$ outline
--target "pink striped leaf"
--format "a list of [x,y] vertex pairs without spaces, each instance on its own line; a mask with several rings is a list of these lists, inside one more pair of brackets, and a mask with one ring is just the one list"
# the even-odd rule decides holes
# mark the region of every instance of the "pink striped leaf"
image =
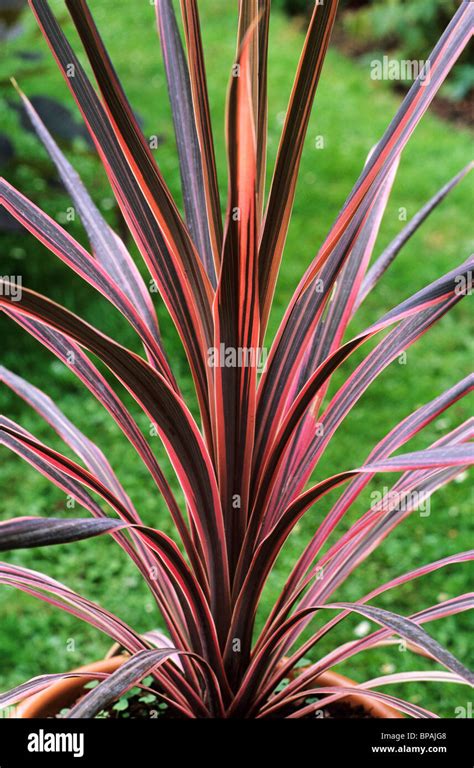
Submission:
[[199,645],[205,658],[211,662],[219,677],[222,690],[227,692],[214,624],[206,601],[175,543],[163,533],[151,528],[135,525],[131,526],[119,520],[105,519],[73,519],[24,517],[16,518],[0,523],[0,551],[68,543],[103,534],[129,529],[138,533],[144,541],[159,557],[174,585],[180,601],[194,645]]
[[132,302],[122,290],[110,277],[106,269],[95,259],[56,222],[4,180],[0,180],[0,200],[7,210],[16,218],[41,242],[113,304],[127,319],[139,335],[146,347],[153,363],[164,376],[174,382],[160,342],[153,336]]
[[158,29],[163,56],[180,166],[184,208],[189,231],[210,281],[215,289],[217,281],[215,265],[209,229],[203,165],[201,156],[193,106],[192,92],[188,67],[173,6],[171,0],[158,0],[155,5]]
[[[471,3],[464,1],[454,16],[412,88],[373,153],[319,252],[302,279],[286,312],[272,347],[267,367],[260,384],[260,414],[262,425],[258,441],[267,444],[267,429],[275,420],[275,396],[281,397],[281,382],[285,381],[289,387],[307,350],[308,341],[312,336],[335,280],[349,254],[354,241],[381,185],[452,67],[471,37],[474,9]],[[427,70],[430,74],[429,82],[424,78]],[[316,276],[322,284],[322,290],[315,280]],[[324,277],[319,273],[324,264]]]
[[[375,199],[347,260],[336,282],[327,307],[327,311],[315,330],[299,369],[288,392],[284,413],[289,408],[313,371],[341,344],[345,331],[350,320],[361,283],[369,263],[379,228],[398,167],[398,161],[394,166]],[[318,411],[318,405],[323,399],[332,378],[328,377],[324,385],[318,393],[317,398],[298,426],[288,446],[285,459],[273,488],[272,495],[269,504],[277,517],[288,501],[288,491],[287,478],[295,476],[299,453],[298,444],[304,444],[302,433],[308,432],[312,434]]]
[[[229,638],[240,637],[242,644],[242,648],[248,650],[250,646],[256,610],[260,595],[267,577],[284,543],[297,522],[316,500],[321,498],[329,491],[365,471],[403,471],[408,468],[419,468],[437,466],[443,460],[443,466],[460,467],[474,462],[474,448],[471,444],[421,451],[397,457],[398,463],[390,459],[374,462],[368,470],[364,467],[339,474],[322,481],[300,497],[284,514],[258,546],[245,575],[241,589],[235,600],[235,605]],[[371,536],[375,539],[381,534],[378,529],[371,532]],[[371,546],[365,541],[365,547]]]
[[154,455],[136,423],[120,399],[112,389],[107,381],[77,344],[58,331],[42,323],[40,319],[34,320],[14,311],[14,304],[11,308],[4,310],[7,314],[55,354],[79,378],[111,415],[144,462],[161,492],[187,552],[202,586],[206,584],[206,578],[183,516],[169,485]]
[[[236,698],[245,697],[245,701],[249,701],[252,693],[258,691],[258,701],[263,701],[266,695],[271,693],[279,683],[325,634],[344,619],[348,615],[348,611],[341,612],[301,646],[293,655],[277,665],[276,662],[293,643],[295,635],[292,628],[303,622],[305,627],[314,614],[314,610],[309,603],[308,607],[300,610],[288,619],[281,617],[268,632],[264,630],[255,647],[252,662],[242,683],[241,688]],[[454,555],[426,565],[392,580],[364,597],[358,602],[363,603],[388,590],[407,582],[452,564],[471,561],[474,557],[474,551]],[[411,645],[419,651],[418,647]]]
[[265,333],[292,210],[298,172],[312,106],[335,19],[338,2],[334,0],[328,0],[324,4],[317,3],[314,8],[308,28],[292,90],[281,137],[274,171],[265,212],[262,234],[259,249],[259,280],[261,323],[261,342]]
[[[14,422],[0,415],[0,443],[19,455],[64,491],[80,503],[96,517],[103,517],[104,513],[101,508],[85,490],[79,482],[58,470],[47,461],[26,446],[21,439],[16,439],[15,434],[20,433],[25,437],[42,445],[32,434],[24,430],[20,431],[18,425]],[[4,427],[10,431],[6,432]]]
[[[20,566],[7,563],[0,563],[0,582],[12,586],[47,602],[54,603],[63,610],[89,623],[112,638],[122,646],[132,652],[143,649],[147,644],[126,623],[103,608],[73,591],[59,582],[41,573]],[[46,596],[53,595],[51,599]]]
[[412,218],[408,223],[394,239],[384,250],[367,273],[360,288],[354,307],[354,313],[379,281],[401,250],[412,236],[432,212],[470,171],[474,166],[472,162],[467,165],[439,190]]
[[150,294],[136,265],[121,239],[112,230],[104,219],[85,188],[79,176],[57,145],[28,98],[15,84],[17,90],[21,98],[26,112],[38,136],[56,167],[61,180],[72,200],[84,226],[95,256],[107,271],[109,275],[139,311],[151,334],[160,342],[159,329],[156,314]]
[[359,650],[372,644],[375,639],[395,633],[424,649],[428,654],[472,686],[474,679],[473,673],[468,669],[418,625],[434,618],[438,618],[436,609],[440,608],[440,615],[450,615],[450,610],[467,610],[473,606],[472,597],[461,596],[449,602],[451,607],[446,610],[444,603],[408,618],[373,606],[363,606],[358,603],[336,603],[323,606],[313,606],[311,610],[319,610],[323,607],[331,609],[338,609],[342,607],[346,610],[359,613],[378,623],[383,627],[368,638],[363,638],[340,647],[326,658],[320,660],[306,669],[298,678],[291,682],[285,690],[274,697],[272,707],[278,702],[279,707],[290,696],[299,691],[304,690],[305,686],[325,670],[353,654],[355,647]]
[[36,387],[4,367],[0,365],[0,379],[33,408],[49,423],[61,438],[78,456],[95,476],[116,495],[135,517],[139,521],[132,504],[105,456],[95,443],[90,440],[68,419],[49,397]]
[[[266,512],[265,503],[271,492],[271,487],[283,462],[289,441],[321,387],[333,370],[357,348],[381,329],[402,319],[400,325],[388,334],[360,365],[357,370],[334,397],[323,416],[316,422],[311,432],[307,429],[299,435],[298,454],[300,461],[291,480],[291,490],[288,494],[289,498],[304,486],[321,454],[322,446],[327,444],[335,429],[376,376],[405,349],[415,341],[465,295],[459,291],[459,277],[467,266],[460,270],[455,270],[387,313],[381,320],[334,352],[314,373],[303,388],[283,421],[263,469],[259,492],[255,504],[262,518]],[[317,429],[318,425],[322,425],[323,429]]]
[[223,706],[218,685],[213,671],[205,661],[196,654],[184,652],[173,649],[148,650],[137,653],[128,660],[105,680],[90,691],[77,703],[72,707],[66,717],[74,719],[93,716],[100,711],[119,699],[121,695],[138,683],[155,669],[176,654],[187,655],[199,664],[206,678],[207,686],[211,708],[210,714],[214,716],[223,715]]
[[[80,109],[108,175],[114,192],[129,227],[183,341],[195,383],[205,427],[208,428],[207,375],[205,364],[205,352],[212,338],[211,313],[212,290],[174,203],[157,168],[150,150],[144,139],[113,71],[102,72],[106,82],[104,86],[111,98],[104,108],[45,0],[29,0],[33,12]],[[85,6],[71,5],[70,12],[79,11],[78,18],[83,33],[94,47],[98,40],[91,32],[91,19]],[[74,69],[74,77],[68,77],[71,65]]]
[[[135,653],[146,648],[146,643],[119,619],[93,603],[84,599],[61,584],[40,573],[15,566],[0,564],[0,582],[14,587],[32,596],[69,613],[74,616],[88,623],[113,638],[120,646],[125,648],[131,653]],[[191,701],[198,712],[202,711],[203,707],[196,693],[183,678],[170,674],[170,670],[165,671],[160,669],[153,673],[159,682],[160,689],[169,692],[176,699],[183,701]],[[7,699],[14,695],[16,701],[16,689],[7,694]]]
[[198,137],[202,165],[204,193],[206,197],[207,215],[216,274],[219,270],[222,245],[222,217],[218,184],[213,134],[211,120],[207,85],[206,70],[202,41],[198,5],[187,0],[181,0],[180,4],[185,38],[188,56],[188,69],[191,86],[196,129]]
[[[269,621],[276,616],[286,600],[287,609],[292,605],[292,599],[297,595],[292,593],[299,581],[304,575],[316,556],[319,550],[353,503],[370,481],[370,475],[361,474],[352,480],[318,528],[317,533],[311,540],[295,565],[276,602]],[[447,408],[472,391],[474,384],[474,375],[470,375],[449,390],[412,413],[391,431],[373,450],[365,463],[387,456],[400,447],[436,418]],[[306,585],[311,577],[307,576],[299,585],[298,592]]]
[[[280,382],[277,401],[273,394],[269,401],[264,391],[260,393],[257,414],[259,428],[257,432],[254,465],[256,477],[262,476],[266,464],[271,467],[266,471],[270,474],[274,473],[276,457],[281,458],[286,443],[308,407],[312,405],[315,397],[336,368],[360,346],[380,331],[401,320],[405,320],[411,316],[452,299],[455,304],[466,294],[462,289],[462,281],[467,280],[474,264],[473,259],[469,259],[459,267],[443,276],[392,309],[379,320],[364,331],[332,352],[310,376],[280,424],[278,401],[283,398],[286,402],[286,395]],[[285,370],[282,380],[287,391],[291,388],[291,374]],[[284,440],[274,440],[278,431]],[[450,308],[450,304],[445,304],[445,311]],[[258,503],[261,509],[261,498]]]
[[[217,458],[217,473],[225,522],[231,572],[235,566],[244,534],[249,505],[249,491],[254,432],[259,341],[259,325],[257,271],[257,222],[256,199],[257,168],[255,127],[252,114],[251,47],[257,45],[257,30],[254,25],[247,33],[238,60],[238,76],[231,76],[228,105],[227,142],[229,169],[228,206],[221,267],[214,309],[215,340],[213,365],[215,398],[215,454]],[[224,350],[233,350],[236,355],[243,349],[254,355],[254,360],[236,361],[229,367]],[[240,501],[238,510],[234,508],[233,500],[237,496]]]
[[226,587],[229,583],[225,541],[219,496],[212,466],[202,438],[186,406],[164,379],[143,360],[60,306],[33,292],[23,288],[21,301],[11,302],[11,291],[5,289],[0,296],[0,304],[13,308],[60,331],[98,355],[127,388],[155,424],[181,483],[206,553],[210,582],[220,588],[213,590],[213,599],[219,607],[217,614],[224,621],[229,609],[229,597]]

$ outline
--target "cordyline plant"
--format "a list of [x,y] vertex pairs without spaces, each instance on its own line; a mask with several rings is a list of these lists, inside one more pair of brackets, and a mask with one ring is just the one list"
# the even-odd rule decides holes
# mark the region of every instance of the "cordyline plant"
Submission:
[[[473,463],[471,419],[423,450],[399,454],[397,450],[472,389],[473,379],[468,377],[406,417],[377,444],[362,467],[346,469],[307,488],[313,472],[338,427],[376,377],[468,293],[471,259],[405,300],[355,337],[343,340],[354,313],[421,222],[470,169],[465,168],[430,200],[368,269],[401,151],[472,35],[473,5],[463,2],[367,162],[321,247],[301,280],[283,318],[262,371],[258,366],[290,219],[305,133],[336,14],[337,0],[316,4],[309,24],[286,115],[269,192],[265,200],[267,58],[270,0],[240,0],[236,64],[232,70],[227,109],[228,197],[223,227],[222,222],[197,2],[181,0],[184,47],[171,0],[156,0],[156,11],[180,160],[185,216],[181,217],[122,89],[85,0],[67,1],[99,88],[93,86],[44,0],[29,2],[90,132],[123,216],[176,327],[188,359],[200,409],[199,425],[186,405],[165,352],[150,294],[122,240],[109,228],[24,94],[20,94],[32,123],[55,164],[87,231],[91,252],[5,180],[1,184],[2,204],[39,240],[124,314],[144,344],[145,356],[139,356],[43,295],[2,282],[1,309],[66,364],[109,412],[146,465],[173,519],[180,546],[160,530],[144,523],[101,450],[79,431],[44,393],[3,367],[1,379],[45,419],[83,463],[75,463],[4,416],[0,426],[1,441],[90,511],[92,519],[19,517],[0,524],[0,549],[7,550],[72,542],[108,532],[133,560],[148,585],[167,630],[142,636],[114,615],[44,574],[2,562],[0,581],[61,608],[106,633],[130,655],[115,673],[102,675],[99,684],[70,709],[69,717],[92,716],[151,674],[158,695],[187,717],[303,717],[354,691],[415,717],[434,717],[427,709],[373,689],[413,679],[473,684],[474,675],[425,631],[423,624],[471,608],[473,595],[463,594],[404,617],[373,605],[373,600],[386,591],[451,564],[472,560],[472,551],[446,557],[379,585],[355,603],[334,602],[335,590],[418,505]],[[318,686],[318,675],[364,650],[392,643],[394,635],[404,638],[412,650],[441,664],[444,670],[392,674],[342,688]],[[260,633],[255,632],[255,618],[264,585],[286,540],[305,513],[316,530],[296,562]],[[158,430],[186,499],[182,509],[138,425],[87,353],[95,354],[127,389]],[[326,547],[338,524],[377,472],[402,473],[389,493]],[[318,656],[318,642],[353,611],[380,627]],[[333,372],[369,339],[377,343],[327,403],[326,395]],[[4,707],[48,686],[64,673],[37,677],[0,697]],[[342,493],[324,518],[315,505],[325,494],[342,485]],[[316,660],[290,675],[311,650]],[[96,493],[116,515],[106,512],[88,491]],[[318,631],[307,632],[315,615],[323,620]]]

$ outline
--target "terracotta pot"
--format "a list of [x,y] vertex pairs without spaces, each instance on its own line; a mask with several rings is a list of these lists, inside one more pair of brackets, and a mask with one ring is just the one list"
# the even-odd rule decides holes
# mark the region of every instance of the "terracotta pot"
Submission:
[[[19,718],[44,718],[54,716],[64,708],[73,706],[83,691],[83,686],[91,680],[95,679],[95,673],[111,673],[121,666],[127,657],[123,655],[115,655],[98,662],[78,668],[77,671],[90,673],[90,677],[66,678],[53,683],[46,689],[26,699],[17,706],[12,716]],[[397,711],[382,703],[361,694],[352,694],[339,701],[349,703],[355,707],[362,706],[371,717],[381,719],[402,717]],[[319,687],[332,686],[350,686],[354,685],[353,681],[335,672],[329,671],[315,679],[314,683]]]
[[[355,707],[362,707],[368,715],[375,719],[402,718],[401,713],[382,702],[362,694],[352,694],[339,700],[339,702],[347,703]],[[351,687],[355,685],[354,681],[338,673],[331,671],[327,671],[314,680],[315,687],[331,687],[329,686]]]
[[122,655],[105,659],[79,668],[73,671],[90,672],[90,677],[65,678],[53,683],[45,689],[22,701],[16,708],[12,716],[19,718],[44,718],[57,715],[63,708],[72,706],[83,692],[83,686],[92,680],[97,679],[94,673],[111,673],[121,666],[126,657]]

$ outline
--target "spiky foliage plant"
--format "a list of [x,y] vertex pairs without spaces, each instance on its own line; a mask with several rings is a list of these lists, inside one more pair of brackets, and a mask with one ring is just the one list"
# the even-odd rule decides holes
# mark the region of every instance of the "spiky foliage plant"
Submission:
[[[157,0],[156,9],[181,167],[184,217],[177,208],[124,93],[85,0],[66,1],[99,87],[94,88],[45,0],[30,0],[30,6],[83,116],[128,227],[182,341],[194,383],[201,419],[196,420],[185,402],[163,345],[151,295],[125,245],[105,223],[69,162],[62,155],[26,97],[20,94],[32,123],[55,164],[87,231],[91,252],[5,180],[0,183],[3,205],[37,238],[119,310],[144,343],[141,357],[47,297],[2,280],[0,309],[64,362],[108,411],[145,464],[174,521],[178,544],[158,528],[146,526],[100,448],[79,431],[44,393],[4,367],[0,378],[44,418],[79,458],[73,462],[6,417],[0,423],[1,442],[73,497],[92,517],[16,518],[0,524],[1,550],[67,543],[107,533],[132,559],[148,585],[167,631],[140,635],[116,616],[45,575],[7,562],[0,565],[0,580],[85,620],[118,642],[130,657],[73,706],[69,717],[92,716],[150,674],[157,694],[186,717],[302,717],[354,691],[416,717],[432,716],[425,708],[376,690],[386,684],[416,680],[473,683],[471,672],[425,631],[423,624],[471,608],[472,596],[464,594],[403,617],[374,605],[378,595],[445,566],[473,559],[470,551],[419,566],[350,603],[334,601],[334,592],[418,505],[472,463],[472,420],[462,424],[422,451],[399,453],[399,449],[472,388],[472,377],[460,381],[389,430],[360,467],[350,467],[311,486],[311,476],[338,427],[377,376],[467,294],[473,263],[470,259],[400,303],[356,336],[346,338],[348,325],[360,305],[416,228],[469,169],[462,170],[423,208],[369,268],[378,231],[403,148],[472,35],[473,4],[463,2],[367,162],[322,245],[300,281],[266,356],[262,349],[291,214],[306,129],[335,18],[337,0],[316,4],[308,27],[286,115],[269,190],[265,196],[267,56],[271,0],[240,0],[237,51],[228,94],[227,117],[228,188],[226,212],[222,220],[197,2],[181,0],[182,34],[171,0]],[[442,670],[390,674],[344,688],[318,687],[319,674],[369,648],[390,643],[395,634],[407,640],[411,650],[441,663]],[[314,521],[315,531],[297,560],[260,633],[255,631],[255,617],[265,583],[287,538],[305,513]],[[142,432],[119,396],[89,356],[92,352],[127,389],[157,429],[185,497],[184,510]],[[400,473],[391,491],[338,537],[331,534],[377,472]],[[353,612],[380,626],[369,634],[318,655],[318,642]],[[328,398],[333,371],[371,339],[375,343],[346,381]],[[49,685],[58,675],[42,675],[0,696],[3,707]],[[324,518],[317,502],[338,486],[345,488]],[[284,688],[280,684],[310,651],[314,660]],[[316,615],[323,622],[303,636]]]

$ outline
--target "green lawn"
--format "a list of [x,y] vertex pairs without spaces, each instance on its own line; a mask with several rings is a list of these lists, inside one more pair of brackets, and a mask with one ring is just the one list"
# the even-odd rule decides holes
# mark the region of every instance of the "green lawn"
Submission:
[[[368,71],[330,50],[310,123],[292,222],[269,330],[273,333],[301,274],[315,253],[359,173],[369,149],[377,141],[397,108],[398,100],[384,83],[371,81]],[[395,362],[381,375],[337,433],[317,471],[317,477],[360,464],[375,443],[406,415],[469,372],[468,301],[463,301],[408,352],[406,366]],[[1,317],[2,363],[45,390],[74,422],[105,451],[146,522],[171,530],[163,506],[139,461],[110,418],[66,369],[9,321]],[[146,135],[159,134],[164,140],[155,154],[170,188],[179,198],[179,173],[160,52],[151,4],[91,0],[90,4],[133,107],[142,115]],[[0,586],[0,690],[41,672],[64,670],[104,655],[109,639],[71,617],[8,588]],[[145,589],[133,568],[110,539],[102,539],[44,550],[6,554],[5,559],[46,573],[106,606],[141,631],[160,623]],[[430,517],[413,514],[355,574],[336,597],[355,600],[378,584],[419,565],[468,548],[472,542],[468,483],[463,480],[439,492],[432,500]],[[466,258],[470,250],[472,189],[469,178],[456,189],[412,240],[361,311],[353,330],[360,329],[391,307]],[[472,136],[427,114],[405,152],[376,248],[377,254],[400,229],[399,210],[405,208],[409,217],[471,158]],[[138,351],[133,332],[111,307],[29,235],[4,236],[1,275],[22,274],[26,286],[42,291]],[[221,189],[225,201],[224,109],[227,80],[234,54],[236,21],[231,10],[215,0],[201,0],[202,17]],[[0,471],[2,520],[19,515],[59,515],[66,512],[64,495],[19,459],[3,450]],[[269,96],[269,166],[274,162],[282,120],[303,36],[297,24],[276,13],[272,21]],[[2,130],[11,133],[21,160],[7,177],[61,221],[69,204],[67,198],[37,177],[49,164],[35,137],[18,129],[18,113],[2,109]],[[468,590],[467,565],[450,567],[386,595],[377,604],[407,614]],[[27,94],[51,95],[71,105],[70,95],[31,18],[25,17],[25,34],[6,48],[10,74],[18,74],[14,51],[27,48],[45,53],[44,61],[17,78]],[[265,614],[295,557],[335,498],[332,494],[306,516],[286,547],[267,586],[263,608]],[[343,670],[359,681],[392,670],[403,671],[427,664],[396,649],[369,651]],[[454,707],[466,704],[466,693],[461,687],[425,684],[392,689],[446,716],[454,716]],[[110,190],[95,158],[80,143],[70,155],[103,212],[115,223]],[[464,614],[430,625],[429,631],[467,663],[469,620]],[[53,434],[23,403],[1,388],[0,409],[54,447],[63,448]],[[193,394],[185,359],[162,305],[158,307],[165,345],[185,394]],[[466,400],[456,405],[409,447],[425,446],[470,415]],[[321,647],[325,653],[333,642],[351,640],[358,619],[351,619]],[[348,523],[368,507],[369,492],[348,516]],[[123,398],[146,431],[147,422],[125,393]],[[336,378],[339,383],[363,356],[358,353]],[[381,476],[370,491],[388,485],[389,479]],[[68,225],[75,236],[84,240],[78,223]],[[315,137],[324,136],[325,149],[315,149]],[[156,437],[156,452],[169,467]],[[14,98],[13,92],[3,82],[2,93]],[[61,9],[68,33],[72,26]]]

